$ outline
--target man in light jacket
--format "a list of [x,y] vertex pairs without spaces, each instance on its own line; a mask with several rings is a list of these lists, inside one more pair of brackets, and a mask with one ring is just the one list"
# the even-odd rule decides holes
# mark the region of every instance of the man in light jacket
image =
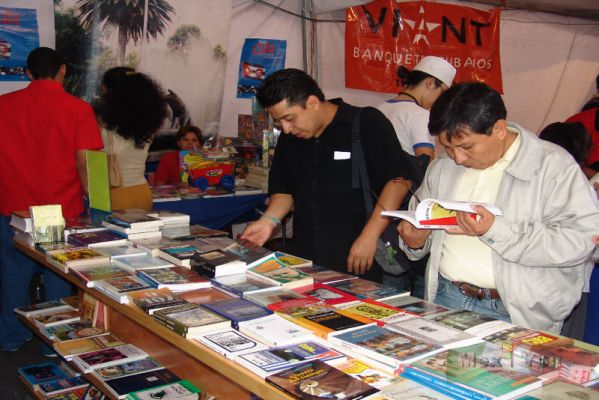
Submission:
[[431,252],[426,275],[426,298],[442,305],[457,309],[465,309],[530,328],[559,333],[564,320],[579,301],[584,283],[584,266],[595,247],[591,238],[599,233],[599,212],[586,179],[573,158],[562,148],[539,139],[533,133],[506,121],[506,110],[500,94],[483,83],[463,83],[455,86],[440,96],[431,109],[429,129],[446,151],[447,155],[434,161],[411,203],[411,209],[417,205],[417,199],[432,198],[495,204],[503,211],[503,216],[495,216],[483,207],[475,207],[476,214],[458,212],[458,227],[444,230],[418,230],[404,220],[399,224],[400,246],[411,259],[418,259]]

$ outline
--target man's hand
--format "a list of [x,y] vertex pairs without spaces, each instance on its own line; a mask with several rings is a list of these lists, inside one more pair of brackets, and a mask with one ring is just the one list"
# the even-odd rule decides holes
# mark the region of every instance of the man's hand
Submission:
[[418,249],[422,248],[425,244],[427,239],[432,231],[429,229],[419,229],[415,227],[407,221],[402,220],[399,224],[397,229],[400,236],[405,244],[409,247],[413,249]]
[[241,233],[240,238],[244,240],[247,240],[261,247],[271,236],[274,230],[274,226],[272,222],[268,219],[263,217],[248,225],[245,230]]
[[348,272],[360,275],[364,274],[372,268],[373,261],[376,251],[376,244],[377,238],[368,237],[362,234],[354,242],[350,250],[347,260],[347,266]]
[[471,236],[482,236],[488,231],[494,222],[495,216],[485,208],[481,206],[473,206],[475,214],[468,212],[458,211],[457,216],[458,227],[447,228],[446,231],[452,234],[461,234]]

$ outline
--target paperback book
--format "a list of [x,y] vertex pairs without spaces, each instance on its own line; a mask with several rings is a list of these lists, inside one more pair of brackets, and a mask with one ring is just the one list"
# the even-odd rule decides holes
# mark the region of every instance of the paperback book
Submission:
[[[122,399],[127,398],[128,394],[142,390],[151,389],[167,384],[180,381],[180,378],[168,369],[163,368],[154,370],[112,379],[105,381],[105,386],[115,398]],[[165,397],[156,397],[162,399]]]
[[121,304],[127,304],[129,301],[128,296],[129,292],[151,288],[149,284],[134,276],[125,276],[123,277],[111,278],[104,280],[97,281],[95,284],[95,288]]
[[216,302],[202,304],[202,306],[218,314],[231,321],[232,327],[237,329],[239,323],[245,321],[263,317],[273,313],[269,310],[248,300],[240,298],[232,298],[234,299],[224,300]]
[[293,290],[306,296],[312,297],[329,305],[333,305],[338,304],[352,302],[357,300],[356,296],[351,295],[346,292],[325,284],[319,283],[313,283],[315,284],[300,287]]
[[263,247],[254,244],[246,240],[238,239],[223,249],[238,256],[241,260],[245,262],[248,267],[254,266],[257,263],[273,255],[273,252]]
[[151,315],[156,311],[162,309],[184,304],[188,302],[176,295],[166,288],[162,288],[160,289],[150,289],[132,292],[128,294],[131,301],[149,315]]
[[302,317],[292,319],[292,321],[310,330],[316,335],[324,339],[328,339],[329,335],[335,332],[344,331],[348,329],[362,326],[372,323],[369,319],[349,313],[344,310],[328,309],[324,311],[308,314]]
[[309,285],[313,283],[312,277],[300,271],[287,266],[273,256],[248,269],[248,273],[278,284],[289,289]]
[[37,385],[59,379],[65,379],[69,377],[55,362],[46,362],[17,368],[19,374],[27,384],[32,389]]
[[184,337],[193,337],[208,331],[231,327],[231,321],[213,312],[202,306],[191,303],[163,309],[153,312],[153,318],[158,322],[178,334]]
[[70,268],[85,265],[104,265],[109,263],[109,257],[106,256],[91,248],[80,247],[76,247],[71,249],[50,251],[46,253],[48,262],[57,267],[66,273]]
[[71,273],[76,276],[84,282],[88,288],[93,288],[97,281],[115,278],[120,278],[129,276],[133,276],[130,272],[112,263],[106,263],[101,265],[77,266],[70,269]]
[[289,321],[275,314],[274,314],[246,321],[239,322],[238,327],[239,331],[262,343],[272,347],[277,346],[281,346],[315,339],[314,335],[311,331]]
[[95,369],[106,367],[125,362],[139,360],[148,357],[147,353],[132,344],[127,344],[122,346],[107,348],[100,350],[73,356],[72,359],[73,363],[79,367],[83,372],[88,373]]
[[457,347],[461,347],[481,342],[481,339],[469,333],[448,327],[438,323],[422,318],[414,318],[393,323],[387,326],[388,328],[444,347],[447,349]]
[[286,370],[266,377],[266,381],[294,397],[300,399],[315,399],[320,398],[343,399],[363,399],[378,392],[378,389],[319,360],[314,360],[290,368]]
[[97,231],[81,233],[73,233],[68,236],[68,242],[76,246],[96,248],[117,246],[119,245],[127,245],[127,239],[124,237],[107,229]]
[[360,380],[365,383],[378,389],[400,382],[403,379],[368,365],[360,360],[352,358],[348,358],[346,359],[337,359],[326,361],[326,363],[348,375]]
[[126,344],[112,334],[105,335],[53,343],[53,346],[56,352],[68,360],[72,358],[74,355],[91,352],[113,347],[121,346]]
[[177,265],[183,266],[190,267],[191,263],[191,260],[198,249],[194,246],[189,244],[185,244],[183,245],[178,245],[161,247],[157,252],[158,257],[162,258]]
[[402,296],[380,301],[383,303],[423,317],[438,315],[450,311],[449,309],[413,296]]
[[173,264],[163,259],[156,257],[150,256],[145,254],[137,256],[139,255],[125,257],[121,257],[113,259],[113,263],[119,266],[132,272],[136,272],[142,270],[149,269],[164,268],[173,266]]
[[198,274],[188,268],[181,266],[174,266],[166,268],[149,269],[139,270],[137,273],[138,277],[150,285],[155,288],[167,288],[175,292],[181,292],[193,290],[210,287],[211,285],[210,281],[202,277]]
[[278,260],[284,264],[289,267],[296,268],[296,269],[304,267],[311,267],[313,264],[311,260],[306,259],[282,252],[278,251],[275,252],[275,256]]
[[198,399],[202,391],[187,380],[182,380],[180,381],[154,388],[142,390],[134,392],[129,395],[132,400],[150,400],[159,398],[163,400],[193,400]]
[[14,312],[18,314],[26,317],[30,317],[35,315],[53,311],[57,311],[73,309],[70,305],[66,304],[60,300],[54,300],[15,308]]
[[324,284],[329,284],[334,282],[338,282],[357,278],[357,276],[349,274],[327,269],[323,267],[313,265],[306,267],[294,267],[297,269],[313,277],[314,282],[318,282]]
[[31,217],[32,229],[31,231],[34,243],[45,243],[60,242],[64,240],[64,230],[65,222],[62,213],[62,207],[59,205],[49,205],[31,206],[29,209]]
[[78,321],[78,322],[63,324],[41,329],[40,328],[40,333],[49,339],[55,341],[65,341],[108,334],[106,330],[102,328],[92,326],[92,321]]
[[33,229],[32,219],[31,218],[31,214],[29,210],[23,210],[21,211],[17,211],[11,212],[11,219],[9,225],[17,230],[28,233],[31,233]]
[[164,226],[164,221],[158,218],[151,217],[140,212],[133,212],[124,211],[120,212],[114,212],[108,216],[103,223],[106,227],[106,223],[119,227],[121,232],[127,234],[152,230]]
[[369,298],[373,300],[382,301],[397,297],[406,296],[410,295],[409,291],[402,290],[395,287],[385,285],[359,278],[354,279],[337,282],[329,283],[329,285],[359,298]]
[[197,252],[193,255],[190,263],[191,269],[204,276],[211,278],[235,274],[244,273],[246,270],[246,263],[240,259],[240,257],[232,253],[218,249],[202,253]]
[[37,314],[31,317],[31,319],[37,326],[40,329],[63,324],[68,323],[75,322],[80,320],[80,315],[79,310],[71,309],[64,310],[53,310],[46,312],[48,313]]
[[98,368],[93,371],[93,374],[103,381],[125,377],[131,375],[163,369],[164,367],[151,358],[145,358],[140,360],[124,362],[107,367]]
[[144,255],[147,253],[143,250],[135,247],[129,242],[123,245],[109,246],[99,248],[98,251],[103,254],[110,257],[112,261],[124,257],[130,257]]
[[256,291],[249,293],[244,293],[243,298],[244,298],[262,306],[268,308],[272,304],[289,301],[295,299],[299,299],[307,297],[295,291],[279,286],[273,288],[268,290],[264,290]]
[[351,302],[338,304],[334,306],[337,310],[343,310],[354,315],[363,317],[381,326],[415,318],[416,316],[390,306],[366,299]]
[[148,216],[162,220],[164,224],[164,229],[171,227],[185,227],[190,225],[190,216],[181,212],[165,210],[152,210],[146,213]]
[[75,389],[86,388],[90,384],[80,376],[74,376],[76,377],[71,377],[59,379],[47,382],[41,383],[37,385],[36,390],[45,398],[49,398],[52,396],[58,395],[62,393],[68,392]]
[[212,287],[213,287],[233,297],[242,297],[247,293],[275,288],[279,287],[278,285],[252,276],[245,273],[240,274],[234,274],[211,279]]
[[213,331],[202,334],[194,339],[222,355],[228,358],[232,358],[237,355],[249,352],[264,350],[269,347],[259,341],[253,339],[237,330],[231,329],[226,329],[219,331]]

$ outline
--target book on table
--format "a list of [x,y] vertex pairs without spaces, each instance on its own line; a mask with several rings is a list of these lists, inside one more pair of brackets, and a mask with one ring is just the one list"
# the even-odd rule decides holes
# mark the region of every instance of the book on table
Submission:
[[325,284],[329,284],[334,282],[338,282],[358,278],[357,276],[324,268],[324,267],[314,265],[310,266],[300,267],[295,267],[295,269],[299,270],[311,276],[312,276],[314,282]]
[[58,250],[48,251],[46,255],[48,262],[57,267],[66,273],[72,267],[84,265],[103,265],[109,263],[110,258],[93,249],[84,247],[76,247],[65,250]]
[[66,372],[59,367],[55,362],[44,362],[37,364],[29,365],[17,368],[17,371],[27,385],[32,389],[39,384],[52,381],[59,379],[64,379],[69,377]]
[[243,273],[245,272],[247,267],[245,262],[241,260],[239,256],[225,250],[218,249],[205,252],[197,252],[191,257],[190,264],[191,269],[204,276],[212,278],[228,275]]
[[520,398],[520,400],[595,400],[599,398],[599,393],[595,390],[577,385],[573,383],[559,380],[557,380],[547,384],[540,388],[529,392]]
[[74,376],[76,377],[71,377],[59,379],[47,382],[41,383],[37,386],[35,390],[41,394],[45,398],[49,398],[68,392],[72,391],[76,389],[83,389],[83,393],[89,384],[85,379],[79,376]]
[[140,249],[146,252],[147,255],[154,257],[158,257],[159,251],[160,253],[160,248],[173,246],[182,244],[176,241],[164,238],[161,235],[161,237],[130,240],[136,248]]
[[436,315],[450,311],[449,309],[413,296],[400,296],[380,301],[380,302],[423,317]]
[[179,244],[171,246],[167,246],[159,248],[157,252],[157,256],[174,264],[182,266],[190,267],[191,261],[198,248],[191,244]]
[[348,357],[344,359],[343,358],[330,360],[326,361],[326,363],[341,371],[378,389],[382,389],[382,388],[396,383],[403,380],[399,377],[376,368],[358,359]]
[[181,227],[190,226],[190,215],[175,211],[165,210],[151,210],[145,213],[148,216],[162,220],[164,225],[163,225],[165,229],[169,227]]
[[330,308],[328,308],[323,310],[309,313],[300,317],[289,319],[293,322],[310,330],[316,335],[321,338],[326,339],[334,332],[344,331],[351,328],[363,326],[372,323],[369,319],[346,312],[343,310],[337,310]]
[[57,342],[53,344],[55,351],[67,360],[78,354],[87,353],[107,348],[121,346],[126,344],[112,334],[104,335],[78,339],[61,342]]
[[211,285],[210,281],[188,268],[181,266],[173,266],[166,268],[146,269],[140,270],[136,273],[138,277],[150,285],[155,288],[167,288],[175,292],[180,292],[210,287]]
[[380,215],[406,220],[417,228],[422,229],[442,229],[450,227],[457,226],[457,212],[460,211],[470,213],[471,217],[476,219],[477,215],[474,206],[480,206],[485,208],[494,215],[501,216],[502,214],[501,210],[493,205],[485,203],[481,203],[458,201],[452,201],[433,199],[424,199],[417,204],[416,210],[410,211],[399,210],[397,211],[382,211]]
[[34,243],[43,243],[60,242],[64,240],[64,233],[65,221],[62,214],[62,208],[60,204],[55,205],[47,205],[31,206],[29,209],[31,217],[32,229],[31,231]]
[[296,269],[289,267],[280,261],[275,256],[271,256],[256,264],[252,267],[248,268],[247,273],[271,281],[289,289],[308,285],[313,283],[312,277]]
[[386,326],[390,329],[442,346],[446,348],[461,347],[481,342],[483,340],[476,336],[467,332],[448,327],[430,320],[423,318],[414,318],[403,321],[396,322]]
[[329,285],[359,298],[368,298],[373,300],[382,301],[404,296],[409,296],[410,292],[405,290],[399,289],[395,287],[378,283],[360,278],[347,280],[329,283]]
[[173,293],[167,288],[162,288],[160,289],[149,289],[131,292],[128,295],[131,301],[149,315],[151,315],[157,310],[171,307],[188,303],[186,300]]
[[128,398],[128,394],[136,391],[155,388],[167,384],[180,381],[180,378],[171,371],[165,368],[161,368],[132,375],[129,375],[104,381],[105,386],[113,396],[119,399]]
[[276,287],[265,290],[254,291],[249,293],[244,293],[242,297],[262,306],[270,309],[269,305],[296,299],[306,298],[304,295],[289,289],[280,286],[276,286]]
[[222,355],[228,358],[232,358],[237,355],[249,352],[252,352],[266,349],[269,347],[264,344],[235,329],[227,328],[227,329],[211,331],[199,335],[194,339]]
[[167,226],[162,230],[164,238],[176,241],[182,241],[193,240],[201,238],[227,237],[229,233],[219,230],[211,229],[201,225],[195,224],[194,225],[180,226],[173,226],[171,227]]
[[405,400],[409,399],[420,400],[444,400],[463,399],[460,397],[456,397],[455,395],[443,394],[443,392],[439,390],[434,390],[423,385],[407,379],[402,379],[401,381],[384,387],[380,388],[380,392],[369,397],[368,400]]
[[345,355],[321,344],[315,341],[307,341],[294,344],[269,348],[264,350],[241,354],[234,358],[235,361],[252,372],[263,378],[274,373],[287,369],[297,364],[312,360],[318,359],[325,360],[345,357]]
[[415,362],[410,366],[406,368],[402,375],[432,388],[437,388],[450,393],[468,398],[497,399],[505,400],[516,398],[525,393],[542,386],[543,379],[522,371],[521,366],[512,364],[508,353],[492,343],[483,342],[474,345],[446,350],[429,356]]
[[145,254],[141,255],[119,257],[111,260],[114,264],[133,272],[135,272],[146,269],[165,268],[174,266],[174,264],[170,262],[163,259]]
[[105,229],[100,221],[95,221],[89,216],[78,216],[74,217],[65,217],[65,227],[64,232],[65,240],[67,240],[70,234],[79,233],[92,232],[101,230]]
[[128,242],[122,245],[108,246],[98,248],[98,251],[103,254],[110,257],[112,261],[122,258],[127,258],[139,256],[146,255],[146,252],[142,249],[135,247],[132,243]]
[[265,248],[248,241],[247,240],[237,239],[223,249],[229,252],[235,254],[240,257],[241,260],[245,262],[248,267],[251,267],[274,254],[274,252]]
[[99,368],[93,370],[92,373],[102,381],[106,381],[131,375],[163,369],[163,366],[153,359],[149,357],[134,361],[127,361],[107,367]]
[[135,276],[124,276],[122,277],[118,277],[97,281],[94,287],[98,290],[110,297],[121,304],[127,304],[129,301],[128,294],[133,291],[147,289],[151,287],[150,285]]
[[106,263],[102,265],[89,265],[77,266],[70,268],[70,272],[84,282],[88,288],[93,288],[96,282],[102,280],[121,277],[132,276],[132,273],[112,263]]
[[377,361],[397,370],[402,365],[408,364],[437,352],[442,351],[443,347],[389,329],[372,324],[329,334],[328,340],[332,347],[340,351],[348,350],[354,354],[359,354],[370,359]]
[[124,237],[107,229],[97,230],[99,231],[80,233],[74,233],[70,234],[67,240],[70,243],[76,246],[83,247],[97,248],[106,247],[110,247],[128,244],[127,238]]
[[417,318],[417,316],[408,312],[404,311],[370,299],[363,299],[350,302],[337,304],[332,307],[338,310],[343,310],[348,313],[365,318],[381,326],[412,319]]
[[106,367],[121,363],[143,359],[148,357],[148,354],[141,349],[131,344],[128,344],[120,346],[107,348],[87,353],[79,354],[72,357],[72,362],[84,372],[89,373],[94,369]]
[[343,399],[363,399],[379,392],[379,389],[369,385],[360,380],[337,369],[320,360],[314,360],[290,368],[284,371],[273,374],[266,377],[266,381],[294,397],[300,399],[315,399],[320,398]]
[[307,259],[296,256],[286,253],[279,251],[275,252],[275,257],[281,262],[287,266],[298,269],[304,267],[310,267],[313,265],[312,261]]
[[233,298],[231,299],[214,302],[204,303],[202,306],[230,320],[233,328],[237,328],[240,322],[263,317],[272,314],[272,312],[264,307],[242,298]]
[[130,393],[129,396],[132,400],[147,400],[159,398],[163,400],[194,400],[198,399],[202,390],[193,385],[192,383],[186,380],[182,380],[180,381],[153,388],[138,391]]
[[79,310],[71,309],[66,309],[62,310],[49,310],[48,312],[34,315],[30,317],[33,323],[40,329],[46,328],[67,323],[75,322],[80,320],[80,315]]
[[[67,250],[72,249],[77,247],[69,243],[61,242],[56,242],[52,243],[36,243],[34,247],[45,255],[47,255],[48,252],[56,250]],[[19,236],[19,232],[15,232],[14,240],[23,240]],[[31,241],[28,245],[34,245],[34,243]]]
[[92,321],[79,321],[77,322],[69,323],[53,326],[46,328],[40,329],[41,334],[51,340],[56,341],[65,341],[82,338],[109,334],[105,329],[92,326]]
[[121,232],[127,234],[147,231],[151,231],[164,226],[164,221],[158,218],[156,218],[143,214],[143,212],[134,212],[120,211],[118,212],[114,212],[103,221],[104,226],[109,225],[119,227]]
[[313,284],[296,288],[293,290],[306,296],[312,297],[329,305],[352,302],[358,299],[356,297],[346,292],[325,284],[315,282]]
[[18,230],[24,232],[28,233],[32,233],[33,227],[30,210],[22,210],[20,211],[15,211],[11,212],[11,219],[9,225]]
[[181,305],[158,310],[153,313],[153,318],[159,323],[176,333],[184,337],[193,337],[208,331],[231,327],[231,321],[215,313],[200,305],[192,303]]
[[276,284],[244,273],[240,274],[234,274],[211,279],[212,288],[213,287],[233,297],[242,297],[247,293],[251,293],[258,291],[271,289],[280,287]]
[[275,314],[274,314],[246,321],[239,322],[238,327],[239,331],[269,346],[282,346],[316,339],[314,335],[311,331],[289,321]]
[[23,316],[28,317],[38,314],[42,314],[47,312],[63,310],[71,310],[75,308],[65,303],[61,300],[52,300],[46,302],[38,303],[15,308],[14,311],[16,313]]

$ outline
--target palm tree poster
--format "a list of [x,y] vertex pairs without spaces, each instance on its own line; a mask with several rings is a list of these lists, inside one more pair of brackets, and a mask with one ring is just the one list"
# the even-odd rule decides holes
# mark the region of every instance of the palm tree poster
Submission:
[[27,81],[29,80],[25,72],[27,63],[27,56],[31,51],[39,46],[40,40],[38,26],[37,14],[35,9],[20,8],[12,7],[0,7],[0,81]]
[[192,124],[199,126],[207,134],[217,133],[220,113],[231,11],[231,0],[55,0],[56,46],[68,59],[71,73],[66,83],[67,90],[91,102],[98,95],[99,83],[103,72],[115,66],[128,66],[147,74],[160,83],[166,93],[170,108],[169,120],[165,125],[166,129],[173,132],[183,125]]

